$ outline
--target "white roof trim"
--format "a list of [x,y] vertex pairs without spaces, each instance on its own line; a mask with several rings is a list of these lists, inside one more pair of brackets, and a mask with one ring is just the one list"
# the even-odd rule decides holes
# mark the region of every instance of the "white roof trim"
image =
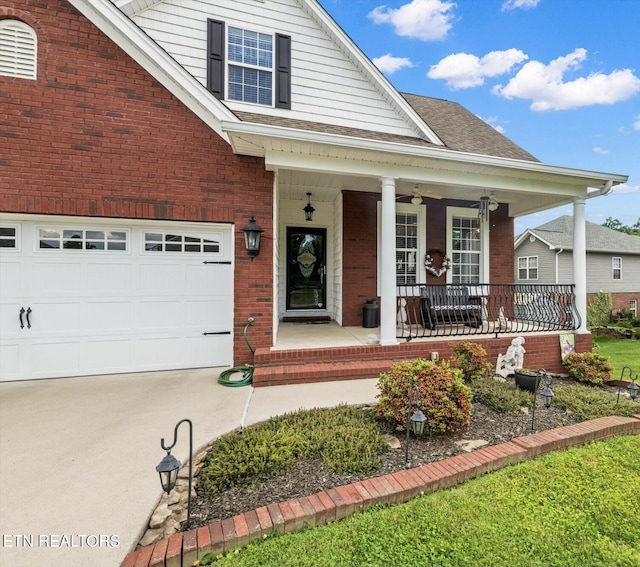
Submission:
[[358,68],[378,87],[380,92],[405,119],[409,121],[414,130],[434,145],[442,146],[446,145],[400,94],[397,89],[393,86],[372,62],[324,9],[319,4],[316,0],[296,0],[301,7],[329,34],[336,43],[342,44],[346,53],[351,55]]
[[[420,157],[500,168],[545,175],[550,175],[564,178],[558,182],[586,187],[598,187],[610,182],[614,185],[626,182],[629,176],[548,165],[537,162],[462,152],[439,147],[435,148],[326,133],[322,133],[270,125],[242,122],[223,122],[222,127],[232,138],[234,134],[242,136],[245,141],[247,136],[254,135],[260,137],[312,143],[333,145],[370,151],[407,156]],[[258,139],[254,145],[265,147]]]
[[543,243],[543,244],[547,245],[550,250],[559,249],[563,248],[557,247],[535,233],[531,229],[527,229],[514,243],[514,249],[517,249],[527,236],[532,236]]
[[232,121],[239,120],[230,110],[214,97],[189,73],[109,0],[69,0],[70,3],[130,56],[226,141],[230,142],[221,127],[221,120]]

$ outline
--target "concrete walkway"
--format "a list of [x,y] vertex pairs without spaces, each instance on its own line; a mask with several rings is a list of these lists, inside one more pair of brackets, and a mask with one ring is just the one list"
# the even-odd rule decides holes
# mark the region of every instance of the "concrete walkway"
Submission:
[[[176,423],[185,417],[191,419],[194,427],[194,452],[221,434],[296,409],[374,402],[377,391],[375,379],[290,386],[228,388],[217,384],[219,368],[5,383],[0,383],[0,565],[23,567],[38,565],[46,567],[116,567],[135,546],[162,492],[155,467],[165,454],[160,445],[160,438],[171,444]],[[184,463],[188,457],[188,427],[182,424],[173,454]]]

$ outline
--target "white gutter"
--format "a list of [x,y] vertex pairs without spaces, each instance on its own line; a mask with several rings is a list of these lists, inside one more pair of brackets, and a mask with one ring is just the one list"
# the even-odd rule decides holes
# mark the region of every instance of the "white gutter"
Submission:
[[68,0],[71,4],[148,72],[228,143],[229,139],[221,126],[222,119],[231,122],[238,119],[230,110],[214,97],[190,74],[175,60],[109,0]]
[[229,134],[250,135],[282,140],[330,145],[390,154],[480,165],[559,176],[579,178],[583,182],[587,180],[604,185],[602,190],[627,181],[628,175],[599,172],[549,165],[537,162],[450,150],[442,147],[428,147],[356,137],[294,129],[286,127],[244,122],[230,122],[222,121],[222,129]]

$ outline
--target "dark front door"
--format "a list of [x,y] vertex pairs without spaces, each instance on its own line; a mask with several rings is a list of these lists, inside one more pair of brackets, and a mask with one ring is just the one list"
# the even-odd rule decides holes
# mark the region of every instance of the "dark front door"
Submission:
[[287,310],[310,309],[326,309],[326,229],[298,227],[287,227]]

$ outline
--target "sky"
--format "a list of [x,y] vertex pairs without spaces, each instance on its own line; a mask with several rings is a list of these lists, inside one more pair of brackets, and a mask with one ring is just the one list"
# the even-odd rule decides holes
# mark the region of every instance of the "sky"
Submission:
[[[615,187],[609,195],[586,200],[586,220],[601,225],[609,216],[630,227],[640,219],[640,17],[640,0],[319,0],[323,7],[399,91],[458,102],[546,164],[629,176],[627,183]],[[573,207],[569,205],[515,219],[515,235],[563,215],[573,215]]]

